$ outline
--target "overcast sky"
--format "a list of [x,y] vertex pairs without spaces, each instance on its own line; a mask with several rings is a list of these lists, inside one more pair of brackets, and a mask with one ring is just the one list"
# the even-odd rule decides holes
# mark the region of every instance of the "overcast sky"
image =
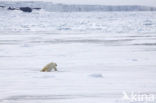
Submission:
[[[156,0],[39,0],[42,1],[50,1],[54,3],[59,3],[74,4],[94,4],[109,5],[140,5],[155,6],[156,8]],[[7,0],[10,1],[23,1],[21,0]],[[36,0],[24,0],[27,1],[38,1]],[[1,1],[7,1],[5,0],[0,0]]]

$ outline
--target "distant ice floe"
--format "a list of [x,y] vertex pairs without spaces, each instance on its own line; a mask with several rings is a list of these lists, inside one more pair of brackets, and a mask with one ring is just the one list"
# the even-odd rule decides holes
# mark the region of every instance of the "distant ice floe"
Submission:
[[156,8],[152,7],[143,6],[133,5],[122,5],[124,6],[118,5],[114,6],[110,5],[88,5],[80,4],[82,5],[75,4],[71,5],[67,4],[56,4],[49,2],[37,1],[39,2],[30,2],[32,1],[26,2],[6,2],[2,1],[4,2],[0,2],[0,8],[6,8],[4,7],[11,9],[9,10],[14,10],[19,8],[21,11],[21,7],[32,7],[30,8],[26,8],[22,9],[23,12],[23,9],[25,13],[25,11],[27,12],[32,10],[32,9],[36,10],[40,10],[41,8],[47,11],[58,12],[87,12],[104,11],[156,11]]

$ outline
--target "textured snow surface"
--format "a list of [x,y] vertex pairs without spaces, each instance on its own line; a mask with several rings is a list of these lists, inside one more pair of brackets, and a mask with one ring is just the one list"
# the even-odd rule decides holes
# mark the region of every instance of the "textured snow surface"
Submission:
[[[149,93],[156,94],[156,17],[156,12],[109,12],[101,13],[95,12],[89,13],[85,12],[81,13],[54,13],[42,11],[35,11],[31,13],[25,13],[18,11],[9,11],[0,9],[0,103],[129,103],[131,102],[122,100],[123,95],[123,91],[132,92],[130,91],[145,93]],[[45,73],[40,71],[44,65],[52,61],[58,63],[58,72],[51,72]]]

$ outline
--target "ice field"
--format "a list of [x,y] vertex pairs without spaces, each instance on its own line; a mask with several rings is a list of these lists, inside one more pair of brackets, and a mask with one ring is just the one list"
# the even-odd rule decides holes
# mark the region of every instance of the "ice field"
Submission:
[[[2,10],[0,7],[0,103],[139,103],[136,101],[127,100],[123,98],[123,92],[131,93],[132,92],[146,94],[152,94],[156,96],[156,12],[47,12],[43,10],[39,11],[34,11],[31,13],[24,13],[20,11],[14,11]],[[40,72],[43,66],[52,61],[58,63],[58,72]],[[141,101],[140,103],[156,103],[156,97],[154,101]]]

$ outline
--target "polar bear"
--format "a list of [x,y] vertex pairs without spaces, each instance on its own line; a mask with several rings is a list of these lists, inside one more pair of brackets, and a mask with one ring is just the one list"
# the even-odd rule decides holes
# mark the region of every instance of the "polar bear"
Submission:
[[52,62],[48,64],[40,71],[43,72],[49,72],[53,69],[55,71],[57,71],[57,67],[56,69],[57,65],[57,64],[53,62]]

